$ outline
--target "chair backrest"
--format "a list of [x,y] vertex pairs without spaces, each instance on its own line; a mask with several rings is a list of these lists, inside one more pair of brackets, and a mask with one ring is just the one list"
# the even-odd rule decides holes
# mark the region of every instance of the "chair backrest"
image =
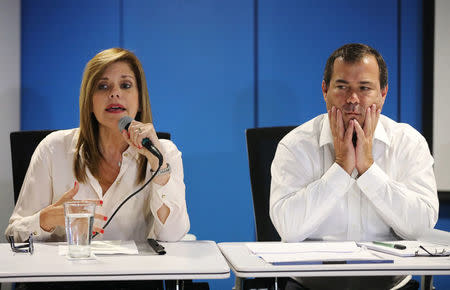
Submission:
[[257,241],[280,241],[281,239],[273,225],[270,219],[269,212],[270,189],[271,179],[271,164],[273,160],[277,146],[280,140],[296,126],[288,126],[284,127],[278,127],[256,128],[246,130],[246,136],[249,164],[251,185],[255,219]]
[[[23,181],[29,165],[32,155],[40,142],[49,134],[56,130],[42,130],[38,131],[18,131],[10,133],[11,154],[12,162],[13,179],[14,197],[14,204],[17,200],[22,186]],[[157,132],[158,139],[171,139],[171,134],[166,132]]]

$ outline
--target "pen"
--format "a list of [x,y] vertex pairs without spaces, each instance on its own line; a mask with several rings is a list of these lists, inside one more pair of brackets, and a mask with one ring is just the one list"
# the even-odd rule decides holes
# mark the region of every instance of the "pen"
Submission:
[[147,239],[148,243],[157,254],[162,255],[166,254],[165,248],[154,239]]
[[406,249],[406,246],[405,245],[397,244],[388,243],[376,241],[371,242],[376,245],[384,246],[393,248],[397,249],[402,250]]

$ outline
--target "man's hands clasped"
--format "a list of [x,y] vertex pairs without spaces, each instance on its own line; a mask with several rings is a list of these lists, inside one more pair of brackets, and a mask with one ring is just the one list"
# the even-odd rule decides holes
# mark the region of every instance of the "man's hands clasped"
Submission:
[[[376,108],[375,103],[366,109],[364,125],[363,129],[356,119],[350,119],[346,130],[345,128],[342,111],[333,106],[328,112],[335,151],[335,160],[349,175],[356,168],[359,175],[361,175],[368,170],[373,163],[372,146],[373,138],[375,130],[380,114],[381,110]],[[355,134],[357,136],[356,148],[353,144],[352,139]]]

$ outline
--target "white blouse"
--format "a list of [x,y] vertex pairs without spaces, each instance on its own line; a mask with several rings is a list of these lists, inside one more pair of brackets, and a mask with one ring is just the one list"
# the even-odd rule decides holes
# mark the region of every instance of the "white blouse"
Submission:
[[[65,241],[65,230],[63,226],[58,226],[51,232],[44,231],[40,226],[40,211],[49,205],[59,200],[61,196],[74,186],[75,178],[73,170],[73,161],[79,128],[67,130],[62,130],[51,133],[39,144],[33,155],[21,189],[20,195],[6,230],[5,235],[14,235],[15,240],[20,241],[26,240],[31,232],[35,235],[35,240],[42,241]],[[99,234],[94,240],[132,240],[141,241],[150,237],[165,241],[176,241],[180,239],[188,232],[190,224],[186,206],[184,178],[181,153],[172,141],[160,139],[162,153],[171,167],[171,175],[167,184],[161,186],[152,182],[140,192],[125,203],[107,227],[103,235]],[[96,207],[96,213],[110,217],[121,202],[143,185],[135,183],[138,172],[138,161],[139,154],[134,148],[130,147],[122,155],[122,163],[117,178],[104,195],[98,180],[94,178],[87,167],[87,183],[80,183],[79,190],[73,199],[86,200],[102,200],[104,205]],[[164,204],[170,209],[170,213],[164,224],[157,218],[157,210]],[[95,219],[95,226],[103,227],[106,222]],[[151,177],[149,164],[147,168],[146,181]]]

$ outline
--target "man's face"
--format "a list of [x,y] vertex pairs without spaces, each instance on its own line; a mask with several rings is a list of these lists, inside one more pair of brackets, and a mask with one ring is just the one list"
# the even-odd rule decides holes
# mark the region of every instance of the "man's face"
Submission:
[[345,63],[342,58],[337,58],[334,62],[334,66],[332,76],[328,88],[323,80],[322,85],[322,89],[325,101],[327,105],[327,110],[331,110],[332,106],[334,106],[342,111],[342,114],[345,128],[347,128],[350,120],[355,119],[363,128],[365,119],[366,109],[373,104],[376,104],[377,109],[381,109],[384,103],[388,88],[387,84],[384,89],[380,89],[379,74],[379,68],[376,60],[374,56],[369,55],[363,57],[360,61],[353,63]]

